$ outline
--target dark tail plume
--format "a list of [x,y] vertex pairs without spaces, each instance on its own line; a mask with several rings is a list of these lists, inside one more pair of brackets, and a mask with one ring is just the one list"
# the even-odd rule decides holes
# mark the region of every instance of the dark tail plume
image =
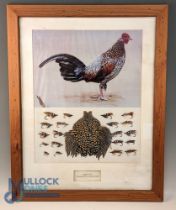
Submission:
[[83,80],[84,78],[85,64],[77,58],[74,56],[67,54],[57,54],[59,55],[54,55],[48,58],[42,62],[39,66],[41,68],[48,63],[52,61],[54,61],[59,64],[60,68],[59,70],[60,70],[61,75],[64,79],[65,80],[69,81],[76,82]]

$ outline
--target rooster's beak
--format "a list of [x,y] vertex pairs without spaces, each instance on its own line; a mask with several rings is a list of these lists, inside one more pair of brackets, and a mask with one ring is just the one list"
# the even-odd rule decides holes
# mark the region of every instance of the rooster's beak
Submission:
[[128,39],[132,41],[133,40],[131,37]]

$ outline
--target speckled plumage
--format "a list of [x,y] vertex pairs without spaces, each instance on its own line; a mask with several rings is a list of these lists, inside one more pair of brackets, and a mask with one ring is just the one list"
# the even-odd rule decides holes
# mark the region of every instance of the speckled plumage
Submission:
[[86,66],[84,74],[85,81],[88,82],[92,81],[95,82],[100,82],[106,83],[118,75],[118,74],[122,68],[125,62],[125,51],[124,44],[120,39],[108,50],[100,56],[93,62],[90,65]]
[[96,118],[92,116],[92,112],[84,112],[84,114],[82,118],[81,118],[74,124],[73,129],[66,133],[65,132],[65,136],[66,152],[68,156],[70,155],[73,157],[79,155],[86,157],[87,156],[95,156],[99,159],[102,155],[104,157],[111,143],[112,136],[110,131],[107,127],[102,127],[100,123]]

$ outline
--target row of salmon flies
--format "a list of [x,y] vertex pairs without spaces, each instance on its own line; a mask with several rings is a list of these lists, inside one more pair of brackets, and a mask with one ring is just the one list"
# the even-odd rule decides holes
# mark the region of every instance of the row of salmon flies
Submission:
[[[45,120],[52,119],[58,116],[59,115],[52,112],[44,112],[45,116],[44,118]],[[72,114],[68,113],[63,113],[63,117],[65,118],[69,118],[73,116]]]
[[[53,124],[46,122],[41,122],[41,128],[51,128],[49,127],[53,126]],[[56,122],[56,127],[58,128],[62,126],[65,127],[69,125],[68,123],[64,122]],[[117,122],[110,122],[108,123],[107,124],[107,125],[113,127],[118,128],[119,123]],[[121,124],[125,126],[126,125],[130,125],[128,126],[133,127],[133,122],[131,121],[125,121],[121,123]]]
[[[45,116],[44,118],[46,119],[46,120],[50,118],[52,119],[58,116],[59,115],[52,112],[44,112]],[[132,119],[134,115],[134,112],[126,112],[128,113],[124,113],[120,116],[125,117],[130,117]],[[102,117],[112,119],[113,115],[113,113],[111,112],[107,113],[101,115]],[[69,118],[73,116],[73,114],[67,113],[63,113],[64,118],[68,118],[67,117]]]
[[[43,141],[40,145],[40,147],[43,146],[45,147],[51,145],[51,147],[59,147],[63,146],[63,144],[55,141],[52,141],[51,144],[44,142]],[[123,143],[130,144],[135,144],[135,140],[128,140],[125,142],[122,141],[124,140],[115,140],[111,142],[114,144],[121,144],[119,145],[123,146]],[[122,150],[114,150],[110,152],[110,153],[114,155],[115,154],[121,155],[122,154]],[[136,150],[129,149],[131,150],[127,150],[125,151],[127,155],[131,153],[132,153],[136,154]],[[62,154],[61,152],[57,151],[57,154]],[[45,152],[44,153],[46,156]]]
[[119,150],[114,150],[110,152],[110,153],[114,155],[117,154],[120,156],[123,154],[124,151],[127,155],[132,154],[136,155],[137,150],[135,149],[130,149],[125,151]]
[[[116,155],[116,153],[119,157],[120,156],[123,154],[124,151],[127,155],[132,154],[136,155],[137,150],[135,149],[130,149],[128,150],[123,151],[121,150],[114,150],[110,152],[112,155]],[[60,155],[63,154],[59,151],[56,151],[54,154],[54,156]],[[50,153],[46,151],[45,151],[42,153],[46,156],[49,156]]]
[[[59,115],[52,112],[44,112],[45,116],[44,119],[47,120],[50,118],[54,118],[58,116]],[[52,126],[53,124],[46,122],[41,122],[41,128],[48,128]],[[129,120],[127,120],[120,123],[125,126],[126,125],[128,125],[132,127],[133,125],[133,121]],[[118,128],[119,122],[110,122],[106,124],[109,126],[114,127]],[[100,115],[105,118],[109,118],[112,119],[113,113],[107,113]],[[65,127],[69,124],[65,122],[57,122],[56,125],[59,128],[61,126]],[[130,118],[133,118],[134,114],[133,112],[127,112],[129,113],[124,113],[120,116],[127,117],[125,116],[130,116]],[[68,117],[69,118],[73,116],[73,114],[67,113],[63,113],[64,118]]]
[[[55,141],[52,141],[51,143],[51,147],[55,147],[53,146],[60,147],[64,145],[60,143]],[[111,142],[115,144],[120,144],[122,146],[124,142],[122,141],[124,140],[115,140]],[[128,144],[135,144],[135,140],[129,140],[124,143]],[[49,146],[49,143],[43,142],[40,144],[40,148],[42,146]]]
[[[135,149],[130,149],[123,151],[121,150],[116,150],[118,149],[114,150],[110,152],[112,155],[116,155],[116,153],[119,157],[120,156],[124,153],[122,152],[125,152],[127,155],[132,154],[136,155],[137,150]],[[54,156],[63,154],[59,151],[56,151],[54,154]],[[49,154],[49,152],[45,151],[42,153],[46,156],[50,155]],[[44,143],[46,147],[47,145],[45,144],[48,144],[43,142],[42,144],[44,145]],[[58,145],[60,146],[56,146],[59,147],[63,145]],[[58,143],[57,141],[56,143]]]
[[[128,155],[133,153],[135,156],[137,151],[138,150],[132,149],[128,149],[130,150],[123,151]],[[122,150],[114,150],[109,153],[112,153],[114,156],[114,154],[118,154],[118,156],[120,156],[124,153],[123,152]],[[60,155],[63,154],[59,151],[56,151],[54,154],[54,156]],[[50,153],[46,151],[45,150],[43,154],[46,156],[49,156],[50,154]]]
[[[121,138],[123,135],[123,133],[127,135],[128,136],[136,137],[136,130],[130,130],[126,132],[120,131],[116,131],[112,133],[112,137],[120,136]],[[60,136],[64,136],[65,134],[62,132],[56,131],[58,130],[53,130],[53,137],[56,138]],[[40,138],[45,138],[49,136],[51,134],[44,132],[40,132],[39,134]]]
[[[44,142],[43,141],[40,145],[40,147],[43,146],[45,147],[50,145],[52,147],[58,147],[56,148],[63,146],[63,144],[55,141],[52,141],[51,144]],[[130,144],[135,144],[135,140],[128,140],[125,142],[122,141],[124,140],[115,140],[111,142],[114,144],[121,144],[119,145],[123,146],[123,143]],[[110,152],[110,153],[114,155],[117,154],[120,156],[122,155],[123,151],[121,150],[114,150]],[[136,155],[136,150],[132,149],[128,149],[130,150],[126,150],[125,152],[128,156],[130,153],[134,153],[132,154]],[[59,151],[56,151],[54,155],[54,156],[63,154]],[[44,151],[44,155],[47,156],[50,154],[46,151]]]
[[[60,155],[63,154],[59,151],[56,151],[54,154],[54,156]],[[46,151],[45,150],[43,154],[46,156],[49,156],[50,154],[50,153]]]

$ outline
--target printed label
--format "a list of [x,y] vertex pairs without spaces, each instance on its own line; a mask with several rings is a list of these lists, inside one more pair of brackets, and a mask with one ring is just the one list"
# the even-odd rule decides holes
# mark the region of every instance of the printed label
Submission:
[[101,181],[101,170],[74,170],[74,181],[79,181],[77,182],[84,181]]

